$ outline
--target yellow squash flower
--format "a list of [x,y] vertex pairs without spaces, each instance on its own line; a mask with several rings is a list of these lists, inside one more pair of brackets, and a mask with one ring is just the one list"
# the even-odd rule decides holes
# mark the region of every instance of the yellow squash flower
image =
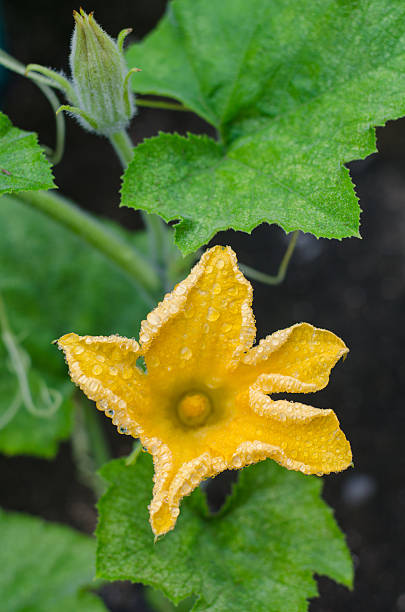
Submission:
[[[109,416],[120,432],[140,439],[142,444],[153,456],[155,470],[153,498],[149,507],[152,530],[157,537],[174,528],[182,497],[192,492],[201,481],[228,469],[236,469],[269,458],[290,469],[317,475],[344,470],[352,461],[350,447],[332,410],[323,410],[284,400],[273,401],[267,394],[285,392],[314,392],[327,385],[331,368],[348,350],[343,341],[331,332],[302,323],[272,334],[253,347],[256,329],[252,308],[252,287],[239,270],[232,248],[216,246],[205,253],[186,279],[178,284],[148,316],[141,326],[140,342],[117,336],[79,336],[73,332],[60,338],[58,345],[64,351],[72,379],[97,406]],[[143,372],[135,363],[140,356],[144,357],[147,371]]]

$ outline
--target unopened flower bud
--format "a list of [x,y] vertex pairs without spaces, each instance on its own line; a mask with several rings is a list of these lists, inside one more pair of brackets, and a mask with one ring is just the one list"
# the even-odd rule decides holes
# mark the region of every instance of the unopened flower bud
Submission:
[[129,90],[129,75],[122,51],[122,43],[125,36],[130,30],[123,31],[116,42],[98,25],[94,18],[93,13],[87,14],[81,8],[79,12],[74,11],[75,27],[72,40],[70,60],[72,81],[75,97],[71,102],[76,108],[70,110],[74,115],[77,110],[78,118],[85,127],[107,136],[126,128],[135,110],[133,94]]

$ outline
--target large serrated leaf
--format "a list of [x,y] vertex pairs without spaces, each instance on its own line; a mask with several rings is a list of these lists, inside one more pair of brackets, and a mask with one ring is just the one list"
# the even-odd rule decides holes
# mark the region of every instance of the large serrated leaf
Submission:
[[7,116],[0,112],[0,195],[13,192],[50,189],[55,186],[49,164],[46,159],[43,151],[38,143],[36,134],[21,130],[13,126]]
[[151,499],[153,470],[150,457],[143,455],[131,466],[126,466],[125,460],[116,460],[103,467],[102,476],[111,484],[99,504],[97,571],[99,576],[111,580],[127,579],[148,584],[164,592],[172,601],[177,602],[191,595],[198,596],[194,611],[236,612],[250,610],[257,612],[299,612],[307,610],[307,600],[318,593],[312,573],[328,576],[350,587],[352,580],[352,567],[350,555],[330,510],[320,498],[321,480],[285,470],[269,460],[243,470],[236,488],[222,510],[216,515],[209,515],[202,492],[198,489],[184,501],[175,530],[155,543],[149,523],[147,506]]
[[[67,230],[45,216],[13,198],[5,195],[0,201],[0,225],[2,232],[0,243],[0,297],[4,305],[10,330],[18,347],[20,365],[26,372],[33,403],[20,401],[18,410],[15,403],[23,390],[12,364],[12,356],[4,341],[0,315],[0,451],[10,455],[27,454],[50,457],[56,453],[59,441],[69,435],[71,423],[71,398],[74,387],[66,378],[66,368],[61,355],[51,342],[63,334],[72,331],[83,334],[107,334],[120,333],[127,336],[136,335],[147,308],[142,297],[125,274],[98,252]],[[122,238],[131,244],[133,237],[122,230]],[[136,237],[137,245],[143,248],[144,236]],[[56,410],[52,411],[54,398],[61,400]],[[114,232],[120,231],[117,226],[109,223],[109,229]]]
[[179,220],[175,240],[184,253],[203,245],[218,231],[229,227],[248,232],[262,222],[277,223],[287,231],[298,229],[320,237],[339,238],[359,235],[359,208],[345,164],[375,151],[374,127],[405,114],[405,5],[398,0],[371,0],[363,2],[306,0],[299,5],[291,0],[223,0],[173,0],[168,12],[155,31],[142,42],[131,47],[127,55],[128,63],[143,68],[133,81],[135,92],[172,96],[216,126],[221,136],[221,145],[191,138],[180,142],[176,136],[155,138],[140,148],[125,176],[122,204],[155,212],[167,220]]
[[0,510],[0,531],[2,545],[0,551],[0,596],[2,612],[79,612],[107,612],[101,600],[89,592],[83,591],[83,588],[90,586],[94,576],[94,541],[90,538],[80,534],[67,527],[47,523],[37,518],[21,514],[9,513]]

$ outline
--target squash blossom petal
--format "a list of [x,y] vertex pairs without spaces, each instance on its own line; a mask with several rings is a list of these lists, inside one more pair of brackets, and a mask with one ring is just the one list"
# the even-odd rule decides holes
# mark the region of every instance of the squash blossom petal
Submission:
[[[178,284],[148,316],[142,323],[139,342],[117,336],[80,336],[71,332],[57,341],[66,357],[72,379],[97,406],[109,416],[120,432],[140,439],[142,444],[153,456],[155,470],[153,498],[149,507],[152,530],[157,537],[174,528],[182,497],[191,493],[201,481],[228,469],[236,469],[269,458],[289,469],[319,475],[343,470],[350,465],[352,458],[350,446],[339,426],[339,421],[332,410],[317,409],[300,403],[271,399],[271,393],[290,392],[298,393],[314,392],[327,385],[331,368],[348,350],[343,341],[331,332],[302,323],[272,334],[252,348],[256,331],[252,307],[252,287],[238,268],[235,253],[229,248],[216,246],[205,253],[186,279]],[[136,366],[139,356],[145,357],[146,373]]]

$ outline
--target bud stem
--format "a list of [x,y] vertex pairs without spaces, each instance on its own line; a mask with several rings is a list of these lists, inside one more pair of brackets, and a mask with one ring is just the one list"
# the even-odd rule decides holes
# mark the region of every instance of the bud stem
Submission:
[[125,169],[127,168],[133,157],[133,145],[126,131],[120,131],[122,132],[117,132],[111,135],[109,139],[120,160],[123,167]]
[[[167,229],[165,222],[157,215],[153,214],[149,214],[144,211],[141,211],[143,221],[148,233],[149,239],[149,248],[154,259],[158,265],[163,265],[164,271],[162,281],[166,286],[168,283],[167,275],[169,265],[166,259],[165,254],[166,250],[165,246],[170,238]],[[125,130],[112,135],[109,139],[121,162],[125,171],[133,157],[133,143]]]

